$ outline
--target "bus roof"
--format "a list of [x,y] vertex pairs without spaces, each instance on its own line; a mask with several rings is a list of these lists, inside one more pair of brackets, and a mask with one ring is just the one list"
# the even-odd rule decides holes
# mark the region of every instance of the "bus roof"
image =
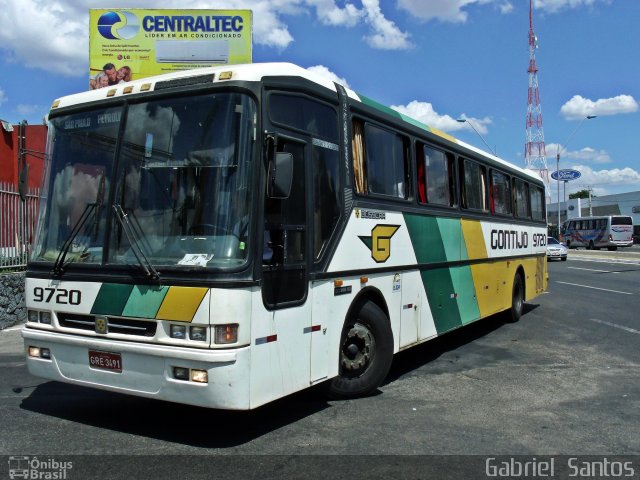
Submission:
[[[223,83],[230,80],[237,81],[262,81],[265,77],[282,76],[301,77],[320,85],[332,91],[337,92],[336,86],[332,80],[291,63],[263,63],[228,65],[216,67],[210,67],[180,71],[154,76],[62,97],[54,101],[51,110],[52,112],[60,108],[80,105],[86,103],[145,92],[153,91],[157,83],[161,82],[213,75],[212,83]],[[409,124],[431,133],[442,139],[471,151],[537,181],[542,181],[538,173],[534,171],[521,168],[494,155],[461,141],[450,135],[438,129],[431,127],[356,92],[349,88],[345,87],[348,96],[352,99]]]

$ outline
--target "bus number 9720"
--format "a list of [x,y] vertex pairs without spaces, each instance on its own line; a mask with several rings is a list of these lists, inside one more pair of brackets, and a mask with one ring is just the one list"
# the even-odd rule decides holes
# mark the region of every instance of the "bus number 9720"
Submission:
[[73,290],[50,288],[35,287],[33,290],[34,300],[36,302],[40,302],[49,303],[53,301],[59,304],[80,305],[81,301],[81,291],[77,290]]

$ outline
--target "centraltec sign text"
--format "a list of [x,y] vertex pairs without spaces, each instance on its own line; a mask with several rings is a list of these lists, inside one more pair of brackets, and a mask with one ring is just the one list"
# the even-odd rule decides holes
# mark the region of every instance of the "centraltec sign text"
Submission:
[[217,16],[145,16],[142,21],[142,28],[147,32],[222,32],[229,33],[243,31],[243,18],[240,16]]

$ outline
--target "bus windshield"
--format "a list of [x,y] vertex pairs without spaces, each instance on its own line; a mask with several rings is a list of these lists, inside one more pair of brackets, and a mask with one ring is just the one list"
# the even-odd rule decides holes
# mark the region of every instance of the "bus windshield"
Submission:
[[140,265],[140,256],[153,266],[236,268],[246,261],[249,247],[250,185],[255,139],[256,105],[249,96],[238,93],[215,93],[195,96],[163,99],[86,111],[52,118],[49,125],[48,170],[45,186],[46,205],[43,210],[32,260],[91,264]]

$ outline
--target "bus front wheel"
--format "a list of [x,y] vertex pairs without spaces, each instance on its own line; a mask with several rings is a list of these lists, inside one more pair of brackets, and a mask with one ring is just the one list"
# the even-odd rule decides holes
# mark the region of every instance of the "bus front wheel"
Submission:
[[522,279],[522,275],[520,273],[516,273],[514,280],[512,291],[512,304],[510,309],[506,312],[507,316],[507,321],[513,323],[517,322],[520,318],[522,314],[524,305],[525,292],[524,287],[524,283]]
[[393,337],[389,322],[383,311],[374,302],[366,301],[353,316],[345,322],[342,332],[339,355],[339,372],[338,376],[327,382],[327,392],[331,398],[352,398],[366,395],[372,393],[385,379],[389,371],[393,356]]

